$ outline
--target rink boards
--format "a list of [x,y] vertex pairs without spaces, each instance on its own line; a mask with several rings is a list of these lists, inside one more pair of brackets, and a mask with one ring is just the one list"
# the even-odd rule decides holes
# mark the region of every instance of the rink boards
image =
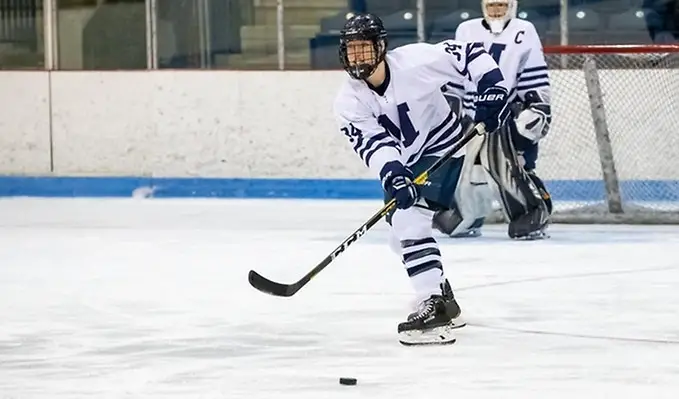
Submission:
[[[47,72],[0,72],[1,93],[0,196],[104,196],[258,198],[331,198],[354,199],[380,198],[379,183],[368,173],[336,127],[332,112],[332,102],[345,73],[334,71],[292,71],[280,72],[214,71]],[[639,101],[635,99],[657,97],[662,84],[672,81],[671,71],[654,70],[655,79],[642,86],[629,84],[631,71],[600,71],[604,94],[609,100],[607,108],[616,164],[626,199],[646,201],[676,201],[679,197],[679,147],[673,143],[676,128],[673,117],[656,118],[665,101]],[[538,168],[556,199],[574,201],[600,200],[603,195],[598,154],[583,75],[577,71],[551,71],[555,118],[550,136],[541,148]],[[653,126],[640,134],[639,126]]]

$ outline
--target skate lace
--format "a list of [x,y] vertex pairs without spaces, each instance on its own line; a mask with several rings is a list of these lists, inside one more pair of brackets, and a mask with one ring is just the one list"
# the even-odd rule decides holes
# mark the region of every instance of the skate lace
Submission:
[[434,310],[434,301],[432,300],[427,300],[420,305],[416,315],[411,319],[414,320],[418,320],[423,319],[429,316]]

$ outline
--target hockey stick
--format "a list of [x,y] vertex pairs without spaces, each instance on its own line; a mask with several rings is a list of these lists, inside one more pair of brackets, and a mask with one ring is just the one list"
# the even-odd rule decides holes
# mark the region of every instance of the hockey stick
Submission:
[[[299,280],[291,284],[283,284],[272,281],[262,276],[253,270],[250,270],[248,277],[249,283],[255,288],[261,292],[276,296],[285,297],[289,297],[295,294],[303,287],[314,277],[331,263],[336,258],[361,237],[383,217],[393,209],[396,204],[394,199],[391,199],[375,214],[352,234],[348,237],[332,252],[316,266]],[[469,128],[461,139],[454,146],[414,180],[414,183],[421,185],[426,181],[431,174],[437,170],[451,157],[460,150],[476,135],[483,135],[486,133],[484,124],[480,123]]]

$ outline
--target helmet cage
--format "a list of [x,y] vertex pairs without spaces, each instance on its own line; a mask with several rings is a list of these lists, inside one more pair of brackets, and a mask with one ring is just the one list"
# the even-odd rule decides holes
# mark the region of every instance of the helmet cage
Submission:
[[[492,33],[497,34],[501,33],[509,20],[516,18],[517,6],[517,0],[482,0],[482,8],[484,19],[490,28]],[[507,9],[505,13],[502,17],[491,17],[488,12],[487,6],[491,4],[506,4]]]
[[[341,31],[339,51],[339,59],[345,71],[353,78],[359,80],[365,79],[372,75],[378,66],[384,59],[386,54],[387,42],[386,32],[382,29],[372,27],[364,30],[359,30],[349,29]],[[370,41],[372,44],[372,60],[369,62],[364,61],[352,64],[349,59],[348,46],[351,41]]]

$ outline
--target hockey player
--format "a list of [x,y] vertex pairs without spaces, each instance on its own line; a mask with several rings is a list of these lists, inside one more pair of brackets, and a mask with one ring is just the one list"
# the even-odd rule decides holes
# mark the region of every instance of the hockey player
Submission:
[[[510,90],[509,99],[517,127],[511,131],[511,141],[519,155],[519,162],[539,191],[541,200],[534,200],[536,206],[542,206],[542,201],[551,214],[551,199],[544,185],[535,172],[539,141],[547,135],[551,123],[550,88],[547,67],[540,39],[533,24],[528,21],[516,18],[517,0],[482,0],[483,17],[465,21],[458,26],[455,40],[482,42],[484,47],[499,65]],[[485,218],[492,210],[492,199],[498,199],[506,216],[510,221],[509,236],[518,239],[533,239],[546,237],[546,226],[536,229],[524,226],[517,226],[517,221],[531,211],[530,204],[515,204],[504,196],[492,179],[488,179],[480,164],[480,159],[474,155],[482,150],[484,140],[480,138],[468,148],[467,164],[476,161],[476,165],[467,167],[463,176],[464,186],[469,188],[461,197],[452,209],[437,212],[434,218],[434,226],[440,231],[453,237],[479,236]],[[449,84],[445,90],[455,110],[464,114],[468,120],[473,120],[476,111],[473,100],[477,93],[474,87],[468,81],[465,85]],[[532,215],[539,219],[543,215]]]
[[475,104],[475,121],[484,122],[487,132],[494,132],[510,117],[507,101],[508,92],[502,74],[493,58],[478,44],[447,40],[437,44],[417,43],[387,51],[387,34],[380,19],[372,14],[357,14],[347,21],[341,33],[339,52],[341,63],[349,76],[336,97],[334,110],[340,131],[368,169],[380,180],[385,193],[385,200],[395,199],[397,209],[387,217],[391,233],[390,247],[399,255],[414,289],[418,306],[397,329],[401,343],[408,345],[455,342],[450,330],[464,326],[460,309],[444,273],[439,247],[432,235],[432,218],[435,210],[449,208],[457,185],[464,158],[464,150],[460,151],[422,186],[413,183],[414,177],[424,171],[462,137],[462,128],[457,114],[451,110],[441,90],[448,81],[461,86],[468,79],[480,95]]

